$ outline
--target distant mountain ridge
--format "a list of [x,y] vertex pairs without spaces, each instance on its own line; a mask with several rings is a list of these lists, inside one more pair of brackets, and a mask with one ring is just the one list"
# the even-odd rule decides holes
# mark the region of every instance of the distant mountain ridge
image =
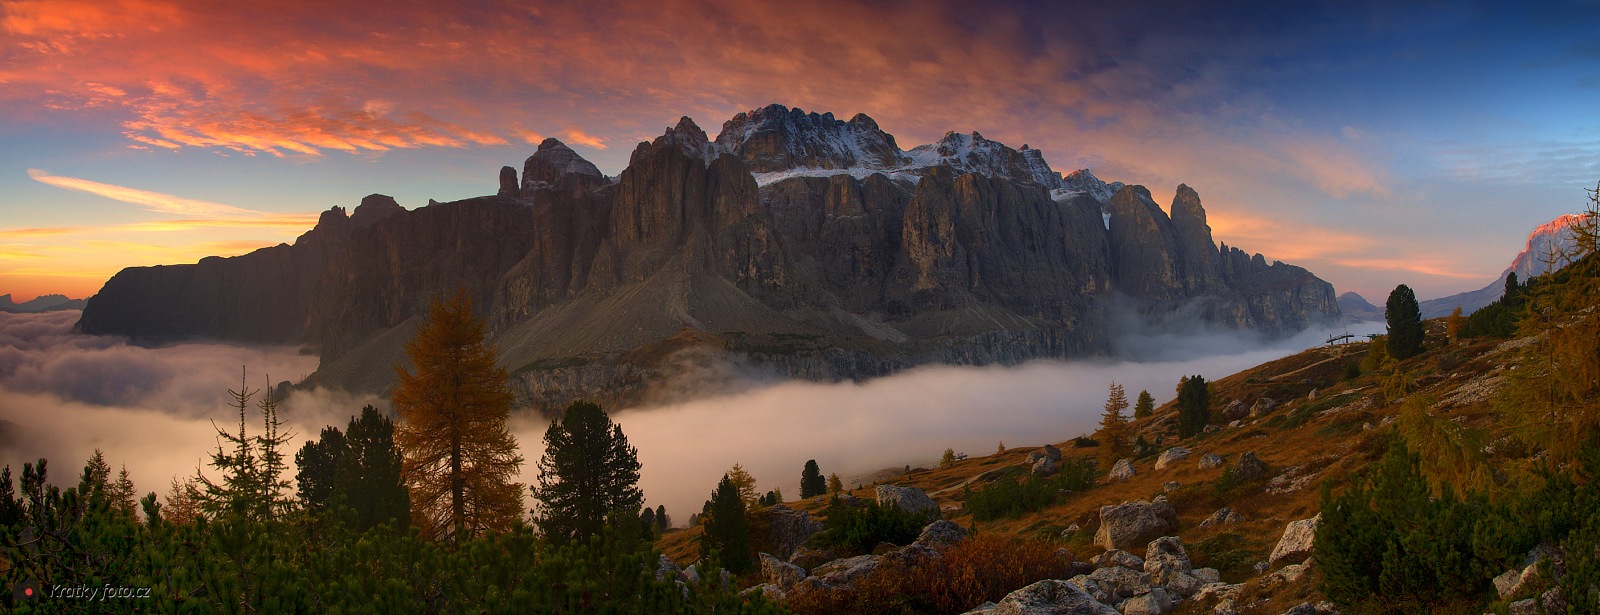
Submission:
[[[1423,318],[1435,318],[1449,315],[1459,305],[1463,310],[1463,314],[1470,314],[1498,300],[1504,293],[1506,281],[1510,273],[1515,272],[1521,282],[1550,271],[1552,249],[1558,253],[1572,248],[1571,227],[1586,218],[1579,214],[1565,214],[1535,228],[1529,235],[1525,248],[1513,258],[1511,265],[1492,282],[1480,289],[1419,302]],[[1559,269],[1563,263],[1556,258],[1554,268]]]
[[688,117],[633,151],[627,169],[610,178],[556,139],[545,140],[521,168],[501,168],[497,194],[406,210],[384,195],[370,195],[351,213],[332,207],[296,243],[188,265],[125,269],[88,302],[78,330],[163,339],[190,336],[315,345],[323,360],[311,383],[382,392],[430,297],[464,286],[471,292],[527,404],[549,409],[581,396],[612,404],[651,400],[685,356],[722,356],[755,363],[792,377],[823,380],[871,377],[926,363],[983,364],[1104,354],[1116,334],[1115,306],[1132,305],[1146,321],[1193,319],[1207,324],[1285,335],[1340,316],[1331,286],[1305,270],[1214,243],[1198,193],[1180,184],[1168,214],[1144,187],[1105,183],[1084,170],[1062,177],[1033,149],[1016,150],[973,134],[949,133],[940,142],[904,151],[864,113],[847,120],[772,105],[733,117],[714,141]]
[[16,303],[9,293],[0,295],[0,312],[27,313],[83,309],[86,303],[85,299],[71,299],[63,295],[55,294],[41,295],[33,299],[20,304]]

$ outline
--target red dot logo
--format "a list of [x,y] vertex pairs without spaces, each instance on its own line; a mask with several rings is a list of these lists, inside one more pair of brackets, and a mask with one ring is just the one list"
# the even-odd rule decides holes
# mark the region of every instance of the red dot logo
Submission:
[[32,597],[34,592],[33,588],[29,587],[30,588],[25,588],[24,592],[27,597]]

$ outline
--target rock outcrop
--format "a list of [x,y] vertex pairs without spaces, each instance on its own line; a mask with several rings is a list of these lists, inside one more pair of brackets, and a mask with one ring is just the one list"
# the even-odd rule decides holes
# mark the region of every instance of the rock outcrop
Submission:
[[1155,469],[1160,470],[1164,469],[1171,464],[1179,460],[1185,459],[1191,455],[1191,451],[1183,447],[1172,447],[1161,453],[1155,463]]
[[1282,561],[1298,561],[1310,555],[1313,549],[1317,526],[1322,518],[1319,514],[1314,517],[1291,522],[1286,527],[1283,534],[1268,559],[1269,564],[1275,565]]
[[876,501],[881,506],[893,506],[909,512],[919,512],[931,514],[936,514],[938,510],[938,505],[919,488],[890,485],[879,485],[876,489]]
[[966,615],[1120,615],[1116,610],[1098,601],[1078,587],[1066,581],[1049,579],[1040,581],[1007,594],[999,603],[969,611]]
[[922,364],[1012,364],[1040,357],[1064,358],[1108,353],[1122,296],[1147,320],[1182,312],[1219,325],[1281,335],[1339,318],[1331,287],[1304,270],[1213,243],[1198,192],[1180,185],[1168,216],[1143,187],[1104,183],[1084,170],[1062,177],[1032,148],[1016,150],[975,133],[951,133],[937,143],[906,151],[865,114],[846,121],[772,105],[734,117],[713,140],[688,117],[633,151],[628,166],[613,179],[560,141],[547,138],[517,171],[502,168],[495,194],[406,210],[387,197],[368,197],[352,215],[335,206],[293,244],[187,265],[130,268],[116,274],[86,305],[77,330],[157,341],[198,337],[249,342],[301,344],[317,349],[323,362],[307,384],[383,393],[393,384],[393,369],[432,298],[465,286],[515,382],[521,405],[552,411],[579,397],[617,404],[661,400],[683,361],[730,359],[796,378],[823,380],[875,377]]
[[1178,518],[1172,505],[1163,497],[1158,497],[1153,501],[1134,501],[1116,505],[1102,506],[1099,511],[1100,525],[1094,540],[1095,545],[1108,549],[1126,549],[1144,544],[1154,538],[1170,534],[1178,529]]

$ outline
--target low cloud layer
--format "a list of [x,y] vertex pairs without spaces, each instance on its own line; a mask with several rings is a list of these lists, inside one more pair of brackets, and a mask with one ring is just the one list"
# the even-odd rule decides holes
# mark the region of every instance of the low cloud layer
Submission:
[[[796,498],[803,462],[815,458],[825,473],[838,473],[847,480],[882,468],[932,465],[946,447],[975,455],[990,453],[1000,441],[1013,448],[1058,442],[1093,431],[1110,382],[1122,383],[1131,397],[1146,388],[1162,403],[1172,398],[1176,379],[1189,373],[1218,378],[1325,341],[1330,331],[1316,330],[1268,344],[1246,335],[1145,327],[1143,336],[1126,336],[1123,353],[1148,360],[1037,361],[1014,367],[927,367],[865,382],[822,383],[766,380],[735,370],[737,382],[718,379],[719,394],[684,402],[615,412],[643,464],[641,485],[650,505],[664,504],[679,525],[705,500],[723,472],[739,462],[756,477],[762,491],[777,487]],[[156,348],[134,346],[120,338],[71,334],[76,311],[38,314],[0,314],[0,462],[19,474],[21,463],[49,457],[54,483],[73,485],[85,459],[98,447],[116,468],[126,464],[139,492],[165,493],[173,476],[192,476],[217,444],[212,421],[227,428],[237,420],[226,391],[239,386],[239,366],[248,367],[251,388],[262,387],[267,372],[277,381],[299,379],[316,368],[316,359],[292,347],[248,347],[211,343],[188,343]],[[364,405],[381,399],[319,390],[293,394],[281,414],[298,435],[289,453],[326,424],[342,425]],[[534,485],[546,421],[519,415],[512,426],[526,461],[519,480]],[[1353,325],[1352,334],[1381,330],[1381,325]]]
[[[70,331],[80,312],[65,311],[36,314],[0,314],[0,465],[11,465],[13,477],[20,475],[21,464],[46,457],[51,463],[50,476],[57,485],[73,485],[85,459],[98,447],[116,469],[125,463],[140,494],[155,491],[164,495],[173,476],[192,476],[217,444],[212,421],[226,428],[236,428],[237,411],[230,408],[228,390],[240,387],[241,367],[246,368],[249,388],[264,388],[269,374],[274,382],[301,379],[316,368],[317,358],[292,347],[251,347],[214,343],[186,343],[154,348],[136,346],[119,337],[74,335]],[[302,437],[333,421],[341,425],[371,399],[335,392],[298,393],[281,411],[282,418]],[[252,406],[249,429],[259,428],[257,410]],[[289,453],[297,449],[302,438],[296,438]]]
[[[931,467],[947,447],[976,456],[992,453],[1001,441],[1013,448],[1060,442],[1095,430],[1111,382],[1123,384],[1131,400],[1141,390],[1148,390],[1160,404],[1172,400],[1179,377],[1196,373],[1213,380],[1325,342],[1334,331],[1316,328],[1274,343],[1263,343],[1249,335],[1196,332],[1186,338],[1156,330],[1126,341],[1124,348],[1137,347],[1142,352],[1160,351],[1163,358],[1154,362],[1114,361],[1036,361],[1013,367],[927,367],[865,382],[822,383],[789,381],[690,402],[622,411],[616,415],[643,462],[641,485],[650,504],[664,504],[680,525],[706,500],[722,474],[737,462],[757,478],[760,492],[779,487],[788,498],[797,498],[800,473],[806,460],[815,458],[824,473],[837,473],[846,480],[882,469],[907,465]],[[535,460],[543,425],[518,429],[518,439]],[[1350,327],[1348,332],[1358,334],[1383,331],[1381,323],[1362,323]],[[535,472],[525,470],[523,480],[534,480]]]

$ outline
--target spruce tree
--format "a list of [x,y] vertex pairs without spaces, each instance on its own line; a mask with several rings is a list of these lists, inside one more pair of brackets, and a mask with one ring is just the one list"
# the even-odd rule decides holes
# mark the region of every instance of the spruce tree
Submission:
[[[288,509],[290,502],[281,492],[290,486],[283,474],[286,465],[279,450],[294,435],[279,430],[282,424],[276,413],[277,403],[270,392],[257,404],[263,416],[262,435],[250,436],[246,427],[248,409],[251,398],[260,391],[248,388],[242,371],[241,389],[228,391],[240,416],[239,432],[234,434],[212,424],[219,438],[217,451],[211,454],[210,466],[223,473],[222,482],[214,482],[203,474],[196,474],[199,508],[204,514],[214,517],[225,514],[233,514],[252,521],[270,520]],[[224,441],[232,445],[230,452]]]
[[817,462],[813,459],[806,462],[803,469],[800,484],[800,498],[805,499],[825,494],[827,490],[826,479],[822,476]]
[[637,518],[644,497],[638,486],[640,465],[635,447],[630,446],[619,425],[614,424],[598,405],[579,401],[570,405],[559,420],[553,421],[544,438],[546,449],[540,464],[539,484],[531,490],[534,496],[542,505],[535,513],[536,522],[545,536],[560,544],[570,541],[587,542],[589,538],[602,532],[609,520]]
[[485,340],[485,323],[473,313],[471,299],[463,288],[448,301],[436,298],[415,337],[406,344],[406,352],[415,372],[396,364],[397,381],[391,400],[400,417],[395,436],[404,455],[404,473],[411,495],[412,517],[425,538],[458,543],[488,531],[506,531],[522,516],[521,485],[513,481],[523,461],[507,424],[513,400],[506,371],[498,365],[497,350]]
[[1425,335],[1419,305],[1412,290],[1404,284],[1400,284],[1391,293],[1386,303],[1385,313],[1388,327],[1387,344],[1388,355],[1398,360],[1403,360],[1416,356],[1422,352]]
[[665,509],[664,505],[658,505],[655,514],[655,519],[659,530],[663,532],[671,528],[671,520]]
[[1186,379],[1181,386],[1177,401],[1179,412],[1179,437],[1189,437],[1201,432],[1209,422],[1209,391],[1207,382],[1200,374]]
[[725,474],[707,504],[707,512],[701,518],[705,533],[701,544],[703,557],[709,557],[714,553],[719,557],[723,567],[735,574],[742,574],[754,567],[750,552],[749,524],[745,514],[747,508],[737,486],[730,476]]
[[1141,390],[1137,398],[1134,411],[1134,418],[1144,418],[1153,415],[1154,405],[1153,396],[1146,390]]
[[838,494],[843,492],[843,488],[842,479],[835,473],[829,475],[828,484],[828,491],[832,494]]

